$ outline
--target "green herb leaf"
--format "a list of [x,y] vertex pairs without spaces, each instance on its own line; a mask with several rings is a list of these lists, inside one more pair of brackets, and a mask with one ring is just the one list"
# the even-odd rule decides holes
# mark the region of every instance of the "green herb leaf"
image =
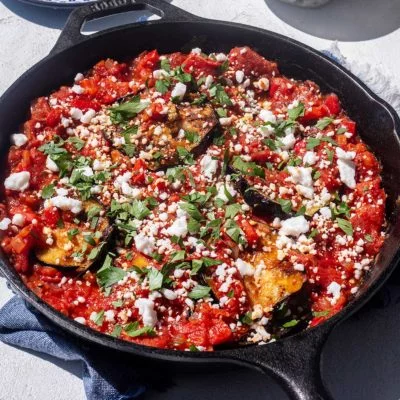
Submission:
[[363,237],[369,242],[370,242],[370,243],[374,241],[373,237],[369,234],[367,234]]
[[282,327],[286,328],[290,328],[295,326],[301,321],[294,319],[292,320],[291,320],[283,324]]
[[252,325],[253,324],[253,320],[251,316],[253,314],[250,311],[248,312],[241,317],[240,321],[244,324],[248,325]]
[[109,253],[106,257],[104,262],[101,268],[97,271],[96,275],[97,281],[100,287],[105,288],[109,287],[113,285],[125,277],[126,271],[112,266],[112,259]]
[[102,310],[98,312],[93,314],[90,316],[90,320],[94,322],[97,326],[102,326],[104,319],[104,310]]
[[211,289],[209,286],[198,285],[194,287],[191,292],[188,293],[188,297],[192,299],[200,299],[205,297],[209,294]]
[[242,209],[240,204],[230,204],[232,205],[228,205],[225,210],[225,218],[234,218],[237,214],[241,212]]
[[187,140],[188,141],[193,144],[196,143],[198,143],[200,140],[200,136],[197,132],[193,131],[184,131],[184,135]]
[[74,136],[67,138],[67,142],[73,144],[73,145],[78,151],[82,150],[85,145],[85,141],[84,141],[78,137]]
[[319,119],[316,125],[317,128],[321,130],[325,129],[326,127],[332,123],[334,119],[329,117],[324,117],[320,119]]
[[311,150],[320,145],[321,141],[320,139],[312,137],[311,137],[307,139],[306,149],[309,150]]
[[168,90],[170,85],[168,81],[163,79],[161,80],[157,80],[155,84],[155,87],[156,91],[162,94],[165,94]]
[[139,220],[142,220],[147,217],[150,213],[150,211],[145,202],[140,200],[135,199],[132,204],[131,207],[131,211],[134,217]]
[[291,200],[283,199],[278,199],[277,202],[281,205],[282,211],[286,213],[290,213],[292,210],[293,206]]
[[176,150],[178,155],[179,159],[185,163],[185,164],[192,165],[194,164],[194,158],[193,154],[188,151],[188,150],[181,146],[177,146]]
[[321,317],[325,317],[329,315],[330,313],[329,309],[324,311],[319,311],[315,312],[315,311],[312,313],[314,317],[318,318]]
[[111,119],[114,124],[117,124],[125,122],[130,119],[134,117],[146,108],[151,103],[147,101],[141,101],[140,96],[138,95],[133,97],[130,101],[125,102],[117,106],[111,107],[109,110]]
[[185,258],[186,254],[185,250],[179,250],[179,251],[172,253],[171,256],[170,262],[174,262],[182,260],[186,259]]
[[336,221],[339,227],[345,234],[349,236],[353,236],[353,227],[350,221],[341,218],[337,218]]
[[265,172],[263,168],[259,167],[256,163],[252,162],[246,162],[239,156],[235,156],[233,162],[233,168],[246,175],[253,176],[258,176],[262,178],[265,178]]
[[288,115],[289,119],[293,121],[297,120],[300,116],[304,116],[305,111],[305,107],[303,103],[300,102],[297,106],[292,108],[293,109],[288,109]]
[[106,243],[107,242],[101,242],[98,246],[92,249],[87,258],[89,259],[87,260],[93,260],[99,255]]
[[115,326],[111,334],[111,336],[116,337],[114,338],[119,338],[122,332],[122,327],[119,325],[115,325]]
[[70,241],[74,238],[73,237],[79,233],[79,230],[76,228],[74,228],[72,229],[67,232],[67,236]]
[[41,196],[44,199],[49,199],[54,195],[55,191],[55,185],[53,184],[49,184],[42,189]]
[[166,58],[165,58],[161,60],[160,65],[161,69],[166,70],[164,71],[170,72],[171,70],[170,61]]
[[150,290],[156,290],[161,288],[162,287],[163,279],[163,274],[158,270],[154,268],[151,268],[148,273],[149,285]]
[[199,210],[195,205],[191,203],[181,202],[180,204],[179,202],[179,207],[186,212],[194,219],[198,221],[204,220],[203,219],[203,217]]
[[147,326],[145,326],[141,328],[138,327],[139,325],[137,321],[134,322],[129,324],[124,327],[124,330],[127,335],[131,337],[136,337],[145,335],[150,336],[155,336],[156,334],[155,330],[151,327]]

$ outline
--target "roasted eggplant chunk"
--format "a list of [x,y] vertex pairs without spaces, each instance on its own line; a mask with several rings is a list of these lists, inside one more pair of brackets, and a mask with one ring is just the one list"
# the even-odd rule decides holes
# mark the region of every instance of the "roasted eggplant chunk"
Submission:
[[239,177],[236,183],[236,187],[241,193],[246,203],[252,207],[255,214],[268,220],[272,220],[276,217],[283,219],[287,219],[295,215],[291,212],[284,212],[281,205],[275,201],[270,199],[263,195],[255,189],[251,188],[251,187],[245,177]]
[[265,252],[261,251],[248,254],[244,260],[252,266],[255,271],[253,275],[244,277],[244,284],[251,303],[253,306],[258,304],[262,306],[263,310],[267,312],[273,309],[275,305],[294,293],[301,289],[306,279],[305,274],[294,270],[291,264],[278,261],[276,249],[270,252]]
[[46,242],[35,249],[35,255],[43,263],[56,266],[62,268],[75,268],[79,271],[85,271],[99,258],[111,234],[112,230],[108,218],[104,215],[100,215],[102,208],[99,204],[93,201],[87,201],[84,206],[81,221],[79,224],[64,222],[64,226],[53,229],[48,228]]
[[149,160],[149,168],[153,170],[178,164],[186,159],[189,152],[195,157],[203,153],[209,145],[214,133],[214,129],[217,124],[217,119],[212,106],[208,105],[173,105],[170,109],[168,116],[168,121],[164,125],[161,135],[155,135],[154,132],[148,134],[148,140],[154,142],[154,147],[158,149],[158,153],[153,153],[153,159]]

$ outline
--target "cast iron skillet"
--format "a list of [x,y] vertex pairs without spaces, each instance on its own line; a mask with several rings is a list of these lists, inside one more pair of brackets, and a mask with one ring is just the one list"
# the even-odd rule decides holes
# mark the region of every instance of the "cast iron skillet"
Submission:
[[[194,47],[200,47],[206,52],[228,51],[233,46],[247,45],[254,48],[267,58],[277,60],[282,74],[299,79],[310,79],[318,83],[324,91],[336,91],[350,115],[357,123],[362,137],[382,162],[384,174],[384,185],[388,195],[388,235],[375,267],[353,300],[342,311],[320,326],[264,346],[252,346],[216,351],[212,353],[181,352],[151,348],[122,341],[96,332],[65,317],[43,302],[25,286],[4,255],[0,254],[0,269],[18,293],[41,312],[65,330],[79,337],[104,346],[143,357],[180,363],[211,363],[222,362],[246,365],[260,370],[277,378],[292,399],[310,400],[331,398],[323,384],[320,372],[320,356],[322,347],[333,327],[361,307],[385,281],[394,269],[400,257],[400,220],[396,201],[400,191],[400,145],[399,141],[400,123],[398,116],[390,106],[376,96],[354,76],[339,65],[316,51],[300,43],[272,32],[248,26],[199,18],[160,0],[109,0],[78,8],[72,13],[51,54],[20,77],[0,99],[0,154],[4,160],[10,144],[9,137],[27,117],[31,100],[47,94],[61,85],[72,81],[77,72],[84,71],[106,56],[121,59],[138,54],[142,51],[156,48],[162,53],[178,51],[188,51]],[[79,32],[85,20],[135,9],[147,9],[160,16],[161,20],[115,28],[85,37]]]

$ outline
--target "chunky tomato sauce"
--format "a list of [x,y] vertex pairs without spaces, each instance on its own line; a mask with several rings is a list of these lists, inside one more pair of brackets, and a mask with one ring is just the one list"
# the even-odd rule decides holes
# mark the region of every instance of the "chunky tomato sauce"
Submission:
[[293,80],[280,74],[277,65],[247,47],[234,48],[227,54],[205,54],[194,48],[190,54],[177,53],[161,55],[155,49],[122,63],[109,59],[98,62],[87,74],[77,73],[74,83],[32,102],[30,119],[21,126],[21,132],[13,135],[8,157],[9,174],[5,181],[5,199],[1,205],[0,228],[3,233],[1,245],[28,287],[51,306],[76,321],[106,334],[145,345],[191,351],[208,350],[236,343],[265,343],[318,324],[340,311],[357,291],[366,272],[371,269],[384,240],[384,216],[386,196],[381,185],[381,165],[358,136],[356,124],[348,117],[335,94],[323,94],[314,82]]

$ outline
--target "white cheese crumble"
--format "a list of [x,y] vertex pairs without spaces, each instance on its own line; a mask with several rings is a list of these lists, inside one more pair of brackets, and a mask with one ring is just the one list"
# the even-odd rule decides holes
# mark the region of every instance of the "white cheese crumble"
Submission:
[[186,216],[179,216],[167,230],[167,234],[171,236],[185,237],[187,235],[188,231]]
[[309,231],[309,223],[305,218],[304,216],[296,216],[298,217],[293,217],[288,219],[281,222],[281,227],[279,231],[279,234],[285,236],[292,236],[297,237],[304,233],[305,233]]
[[311,187],[313,186],[312,173],[312,168],[308,167],[300,167],[288,166],[287,168],[290,175],[292,179],[293,183],[302,185],[303,186]]
[[27,171],[20,171],[22,172],[13,173],[8,177],[5,179],[4,184],[5,188],[9,190],[21,191],[21,192],[26,190],[29,186],[30,177],[30,173]]
[[218,166],[218,160],[214,160],[211,156],[207,155],[205,155],[202,159],[200,163],[201,168],[202,172],[207,178],[212,179],[214,174],[216,173]]
[[142,317],[143,323],[145,326],[154,327],[157,322],[157,314],[155,310],[154,309],[154,303],[151,299],[143,298],[138,298],[135,302],[135,307],[138,308],[139,313]]
[[269,122],[275,124],[276,122],[276,116],[269,110],[262,109],[259,114],[259,118],[263,121],[265,122]]
[[243,82],[244,76],[244,72],[240,70],[239,70],[235,72],[235,78],[236,80],[239,84]]
[[327,288],[327,294],[331,294],[332,295],[332,299],[329,300],[333,306],[337,301],[340,297],[341,291],[341,285],[334,281],[330,283]]
[[218,186],[218,192],[215,198],[221,200],[226,203],[230,202],[225,192],[225,189],[233,198],[237,193],[237,191],[228,183],[224,184],[220,184],[216,186]]
[[82,209],[82,202],[79,200],[71,198],[66,196],[60,195],[57,196],[53,197],[50,199],[45,201],[45,205],[44,203],[45,208],[48,208],[52,206],[56,207],[64,211],[70,211],[75,214],[81,213]]
[[58,166],[57,165],[50,157],[51,156],[47,156],[46,163],[46,168],[53,172],[58,172],[59,170]]
[[182,100],[186,92],[186,85],[180,82],[178,82],[173,89],[171,93],[171,96],[172,98],[177,97]]
[[254,274],[254,270],[251,264],[239,258],[235,261],[235,264],[241,276],[251,276]]
[[25,216],[22,214],[18,213],[14,215],[12,219],[12,224],[17,225],[15,226],[20,226],[20,227],[24,225],[25,221]]
[[340,176],[340,180],[347,186],[352,189],[356,188],[355,173],[355,165],[353,161],[351,161],[355,158],[356,152],[347,152],[337,146],[336,150],[336,154],[338,158],[337,163],[339,171]]
[[4,230],[3,231],[7,230],[10,224],[11,224],[11,220],[8,218],[3,218],[0,222],[0,230]]
[[136,245],[137,250],[141,252],[146,255],[150,255],[154,252],[155,246],[155,238],[152,236],[147,236],[142,233],[140,233],[134,237],[135,247]]
[[11,134],[11,142],[18,147],[20,147],[27,143],[28,139],[26,135],[21,133]]
[[313,165],[317,162],[317,157],[315,152],[311,151],[307,151],[303,157],[303,162],[304,164]]
[[85,124],[89,124],[93,118],[96,114],[96,111],[92,109],[89,109],[86,113],[81,116],[80,121]]

